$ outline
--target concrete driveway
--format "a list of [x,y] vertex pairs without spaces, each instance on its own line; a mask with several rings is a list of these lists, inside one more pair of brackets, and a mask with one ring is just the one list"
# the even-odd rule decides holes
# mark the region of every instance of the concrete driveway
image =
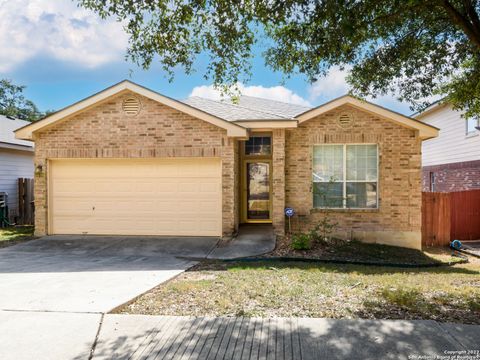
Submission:
[[77,312],[102,313],[107,312],[180,273],[195,263],[191,261],[177,258],[176,256],[203,258],[207,256],[217,244],[217,238],[99,237],[65,236],[51,236],[0,250],[0,310]]
[[110,237],[50,236],[0,250],[0,360],[38,359],[88,359],[98,331],[100,327],[103,314],[179,274],[196,263],[179,257],[205,258],[217,246],[217,238]]

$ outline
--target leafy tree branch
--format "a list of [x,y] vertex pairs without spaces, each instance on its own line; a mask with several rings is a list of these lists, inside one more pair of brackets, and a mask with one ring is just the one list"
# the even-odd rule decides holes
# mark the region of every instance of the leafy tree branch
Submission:
[[239,81],[248,81],[251,75],[251,61],[256,44],[262,41],[263,55],[268,66],[289,76],[298,73],[304,74],[312,82],[321,79],[333,65],[349,70],[348,81],[354,94],[361,96],[377,96],[392,92],[397,93],[400,100],[408,101],[416,111],[425,106],[432,96],[445,96],[456,108],[465,109],[469,115],[478,114],[480,94],[475,79],[480,70],[480,0],[233,0],[78,0],[80,5],[96,12],[103,17],[114,17],[125,24],[125,29],[129,36],[128,59],[147,69],[157,58],[171,79],[180,66],[188,74],[195,70],[196,60],[200,54],[208,56],[208,64],[204,76],[225,90]]

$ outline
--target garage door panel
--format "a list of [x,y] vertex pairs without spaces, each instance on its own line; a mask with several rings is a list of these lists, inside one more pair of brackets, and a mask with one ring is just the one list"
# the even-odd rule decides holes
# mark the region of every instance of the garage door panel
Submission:
[[80,180],[70,179],[59,179],[56,183],[56,191],[55,189],[57,195],[61,195],[63,193],[67,194],[71,194],[73,188],[75,188],[75,193],[79,194],[82,193],[89,194],[93,192],[95,188],[95,183],[91,181]]
[[81,233],[98,234],[216,236],[221,236],[221,164],[219,159],[205,159],[171,158],[173,159],[79,160],[53,160],[50,165],[50,233],[65,234],[77,234]]

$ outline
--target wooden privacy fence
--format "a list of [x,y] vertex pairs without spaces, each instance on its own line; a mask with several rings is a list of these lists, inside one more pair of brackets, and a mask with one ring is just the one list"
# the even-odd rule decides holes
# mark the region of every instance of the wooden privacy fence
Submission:
[[453,239],[466,240],[475,240],[480,239],[480,190],[465,191],[446,193],[438,193],[426,192],[422,193],[422,245],[427,246],[441,246],[448,245]]
[[18,178],[18,214],[17,223],[24,225],[30,225],[34,223],[34,180],[26,178]]

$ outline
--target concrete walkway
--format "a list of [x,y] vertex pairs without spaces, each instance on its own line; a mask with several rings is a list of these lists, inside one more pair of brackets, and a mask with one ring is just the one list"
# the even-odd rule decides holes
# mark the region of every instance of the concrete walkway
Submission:
[[432,321],[397,321],[343,320],[300,318],[280,318],[272,319],[250,318],[207,318],[124,315],[105,315],[94,353],[93,359],[250,359],[316,360],[321,359],[410,359],[417,355],[444,355],[446,351],[476,350],[480,341],[480,326],[442,324]]
[[264,254],[274,250],[276,243],[276,238],[271,224],[253,224],[251,225],[243,225],[239,227],[238,235],[230,241],[224,244],[220,243],[208,256],[209,259],[231,259],[245,257],[255,256]]

